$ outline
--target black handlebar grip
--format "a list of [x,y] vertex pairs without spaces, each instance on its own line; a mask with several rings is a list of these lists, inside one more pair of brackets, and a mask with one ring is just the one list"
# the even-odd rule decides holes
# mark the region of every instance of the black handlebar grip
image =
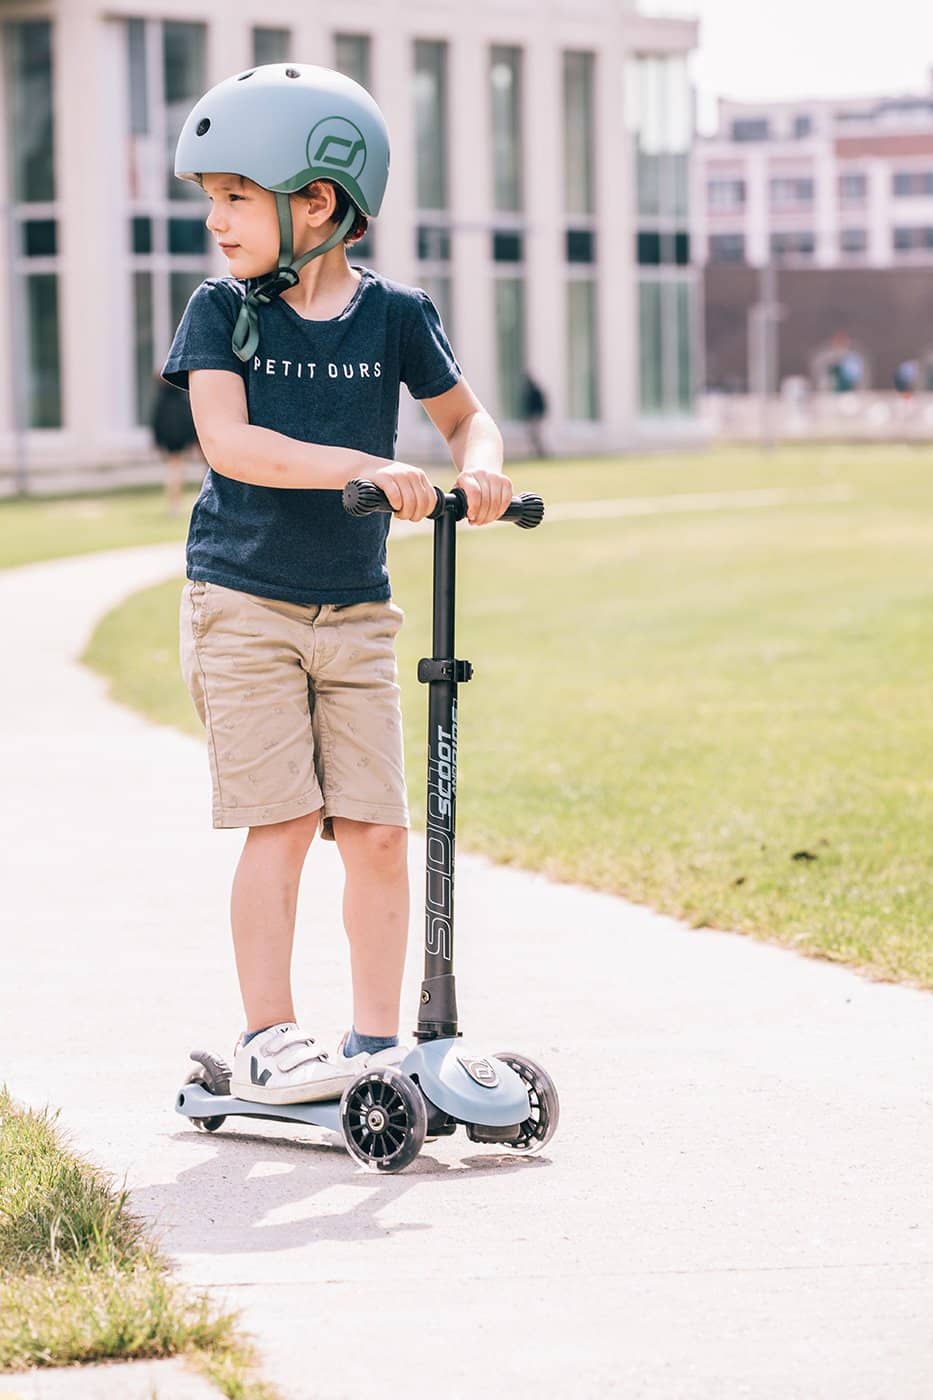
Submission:
[[500,519],[514,522],[521,528],[529,529],[537,527],[542,522],[545,511],[544,503],[541,497],[532,493],[526,492],[514,497]]
[[[343,489],[343,506],[352,516],[363,516],[378,512],[391,513],[393,508],[384,492],[372,483],[363,479],[355,479],[348,482]],[[523,493],[514,497],[500,519],[514,522],[522,528],[533,528],[541,523],[544,513],[544,504],[541,498],[531,493]],[[438,499],[437,506],[428,518],[435,519],[447,508],[447,497],[440,487],[435,487]]]
[[384,493],[372,483],[366,480],[353,479],[344,486],[342,499],[344,508],[352,516],[363,516],[378,512],[392,512],[392,507]]

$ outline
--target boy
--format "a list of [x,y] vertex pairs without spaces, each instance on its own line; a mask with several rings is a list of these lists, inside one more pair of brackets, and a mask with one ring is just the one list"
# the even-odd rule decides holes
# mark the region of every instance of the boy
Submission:
[[[174,339],[162,376],[187,390],[209,470],[191,517],[181,615],[181,659],[186,681],[209,736],[214,827],[249,827],[233,884],[230,919],[247,1025],[235,1047],[231,1092],[248,1100],[281,1104],[333,1097],[368,1063],[399,1063],[398,1013],[409,913],[406,801],[394,637],[404,617],[391,598],[385,550],[389,516],[350,517],[339,494],[347,480],[364,476],[382,488],[400,519],[423,520],[435,506],[436,494],[424,471],[394,460],[400,381],[422,402],[450,449],[474,526],[496,521],[511,500],[512,484],[502,473],[502,435],[465,382],[430,298],[347,261],[344,244],[360,238],[381,204],[388,175],[388,135],[381,112],[366,90],[339,73],[308,65],[266,65],[225,80],[205,95],[188,116],[176,148],[175,175],[199,183],[212,203],[207,225],[228,258],[230,277],[207,280],[194,292]],[[345,868],[344,920],[351,950],[354,1023],[332,1059],[297,1022],[289,983],[299,878],[308,847],[317,830],[336,843]]]

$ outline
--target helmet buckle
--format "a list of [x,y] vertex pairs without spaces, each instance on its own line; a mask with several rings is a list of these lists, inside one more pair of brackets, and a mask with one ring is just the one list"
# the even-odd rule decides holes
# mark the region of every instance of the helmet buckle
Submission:
[[260,282],[253,290],[251,296],[254,301],[264,305],[268,305],[285,291],[292,288],[298,284],[300,279],[299,274],[291,267],[284,267],[271,274]]

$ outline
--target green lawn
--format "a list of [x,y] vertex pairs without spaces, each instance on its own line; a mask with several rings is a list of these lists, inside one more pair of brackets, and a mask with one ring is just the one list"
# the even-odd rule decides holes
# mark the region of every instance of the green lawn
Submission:
[[0,1083],[0,1370],[24,1371],[69,1364],[166,1357],[184,1354],[232,1400],[280,1400],[279,1392],[261,1380],[255,1348],[236,1335],[236,1314],[219,1310],[207,1294],[198,1294],[170,1280],[167,1262],[127,1208],[127,1191],[115,1189],[107,1176],[70,1149],[52,1115],[20,1107]]
[[[788,448],[769,455],[736,450],[693,457],[524,465],[510,470],[520,488],[537,487],[549,501],[788,487],[837,487],[846,497],[753,510],[737,508],[549,523],[533,534],[505,526],[461,531],[458,654],[473,661],[477,677],[461,691],[460,815],[461,845],[503,861],[627,896],[695,923],[742,930],[886,976],[933,987],[933,919],[928,842],[933,806],[927,697],[931,655],[930,555],[933,544],[933,452],[915,448]],[[88,648],[88,663],[111,677],[116,698],[192,733],[202,733],[176,670],[178,581],[139,594],[102,623]],[[413,814],[421,821],[426,691],[413,679],[417,658],[430,647],[430,540],[397,540],[391,558],[394,593],[408,615],[399,641]]]

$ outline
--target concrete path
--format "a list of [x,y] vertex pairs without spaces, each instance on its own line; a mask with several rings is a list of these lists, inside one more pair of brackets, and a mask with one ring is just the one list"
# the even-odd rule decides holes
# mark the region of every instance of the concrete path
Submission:
[[[211,830],[207,759],[201,744],[108,703],[102,682],[73,663],[95,620],[126,594],[183,568],[175,545],[62,561],[0,574],[0,612],[7,662],[0,694],[0,846],[4,857],[0,1000],[0,1076],[22,1102],[57,1105],[77,1147],[130,1184],[134,1206],[155,1224],[182,1277],[239,1308],[286,1400],[358,1400],[386,1390],[412,1397],[625,1397],[630,1400],[928,1400],[933,1392],[933,998],[725,933],[694,931],[619,900],[464,857],[458,867],[458,983],[465,1030],[494,1049],[520,1048],[548,1066],[562,1091],[562,1128],[540,1159],[513,1159],[456,1137],[428,1145],[408,1172],[383,1179],[356,1168],[333,1138],[311,1129],[231,1119],[215,1137],[195,1133],[172,1109],[193,1045],[229,1053],[242,1021],[226,916],[229,886],[243,834]],[[341,877],[336,849],[315,843],[304,876],[294,963],[299,1017],[334,1039],[347,1023],[349,983],[339,912]],[[411,842],[415,910],[405,1003],[413,1018],[420,967],[421,842]],[[470,749],[465,739],[460,777],[469,783]]]

